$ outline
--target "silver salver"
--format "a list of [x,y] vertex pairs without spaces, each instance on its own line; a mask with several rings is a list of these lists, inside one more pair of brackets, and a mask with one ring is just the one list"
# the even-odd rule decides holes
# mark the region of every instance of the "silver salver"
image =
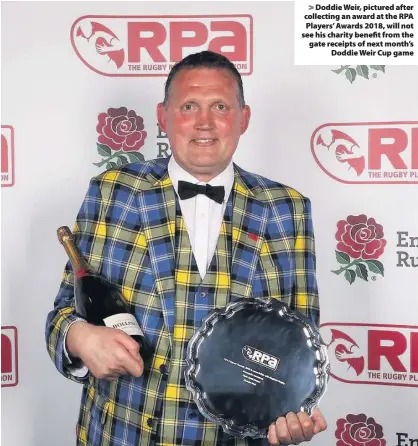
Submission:
[[190,391],[199,410],[207,419],[220,425],[226,433],[237,437],[266,438],[269,425],[279,417],[291,412],[303,411],[311,415],[313,410],[319,403],[326,390],[330,374],[330,366],[326,347],[317,329],[311,325],[303,315],[295,311],[291,311],[285,303],[277,299],[264,300],[251,298],[244,298],[233,301],[223,308],[213,310],[202,320],[202,324],[188,343],[185,375],[186,387]]

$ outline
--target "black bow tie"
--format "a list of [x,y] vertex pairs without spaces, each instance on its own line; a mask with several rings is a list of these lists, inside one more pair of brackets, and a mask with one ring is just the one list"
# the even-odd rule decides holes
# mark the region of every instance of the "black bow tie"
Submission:
[[191,183],[184,181],[178,181],[178,192],[181,199],[188,199],[193,197],[199,194],[203,194],[221,205],[224,199],[225,191],[223,186],[212,186],[208,184],[204,185],[199,185]]

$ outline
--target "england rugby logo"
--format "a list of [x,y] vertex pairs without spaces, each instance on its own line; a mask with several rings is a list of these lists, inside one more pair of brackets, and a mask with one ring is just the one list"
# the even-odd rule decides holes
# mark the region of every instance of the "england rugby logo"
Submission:
[[335,275],[342,275],[351,285],[357,277],[368,282],[369,272],[384,276],[384,265],[378,260],[383,253],[387,242],[384,238],[384,233],[382,225],[378,224],[374,218],[368,218],[366,215],[362,214],[357,216],[353,215],[348,216],[346,220],[340,220],[337,224],[337,231],[335,237],[337,241],[336,259],[340,265],[339,269],[332,271]]
[[144,157],[139,151],[144,144],[147,134],[144,129],[143,118],[137,115],[134,110],[129,110],[125,107],[110,108],[105,112],[99,114],[98,119],[98,123],[96,129],[98,134],[97,149],[98,154],[102,157],[101,161],[93,164],[99,167],[106,165],[106,169],[108,169],[131,162],[145,161]]

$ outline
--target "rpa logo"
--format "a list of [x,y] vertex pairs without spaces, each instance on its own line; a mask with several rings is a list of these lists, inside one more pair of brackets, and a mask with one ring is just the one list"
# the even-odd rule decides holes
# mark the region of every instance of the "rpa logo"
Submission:
[[71,30],[71,40],[73,48],[82,62],[96,73],[107,76],[166,76],[174,64],[190,54],[205,50],[210,50],[223,55],[230,60],[241,74],[251,74],[253,61],[252,52],[252,15],[208,15],[203,16],[86,16],[78,18],[74,23]]
[[418,326],[395,325],[340,323],[326,323],[321,326],[321,334],[327,344],[330,355],[332,371],[331,376],[342,382],[356,384],[372,384],[398,386],[418,387]]
[[315,130],[311,138],[311,147],[312,153],[319,167],[329,176],[337,181],[348,184],[418,184],[418,121],[404,121],[402,122],[367,122],[326,124],[322,125]]
[[246,345],[242,350],[243,355],[246,359],[274,370],[276,370],[279,364],[280,360],[276,357],[268,354]]

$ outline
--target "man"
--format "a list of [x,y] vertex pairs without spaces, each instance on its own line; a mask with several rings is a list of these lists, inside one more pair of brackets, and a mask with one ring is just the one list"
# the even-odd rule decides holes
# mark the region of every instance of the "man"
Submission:
[[[146,372],[136,342],[123,332],[114,328],[92,326],[74,315],[73,278],[71,266],[67,265],[62,284],[46,325],[46,337],[49,353],[59,371],[67,377],[84,384],[78,423],[78,445],[221,445],[266,444],[265,440],[240,440],[224,433],[222,429],[202,417],[185,386],[184,365],[187,343],[207,313],[214,308],[224,306],[233,297],[270,296],[281,299],[304,314],[313,324],[319,324],[319,307],[315,271],[314,242],[309,200],[293,189],[241,169],[231,162],[240,137],[247,130],[251,109],[245,105],[241,77],[233,65],[223,56],[207,51],[186,57],[173,68],[166,82],[164,102],[157,106],[158,124],[168,135],[172,151],[171,158],[127,165],[107,171],[92,179],[74,229],[81,252],[94,268],[119,287],[155,352],[150,368]],[[326,422],[317,408],[311,417],[304,413],[291,413],[271,424],[268,434],[269,444],[297,444],[326,429]],[[196,196],[183,182],[202,185],[199,192]],[[221,189],[210,189],[206,183]]]

